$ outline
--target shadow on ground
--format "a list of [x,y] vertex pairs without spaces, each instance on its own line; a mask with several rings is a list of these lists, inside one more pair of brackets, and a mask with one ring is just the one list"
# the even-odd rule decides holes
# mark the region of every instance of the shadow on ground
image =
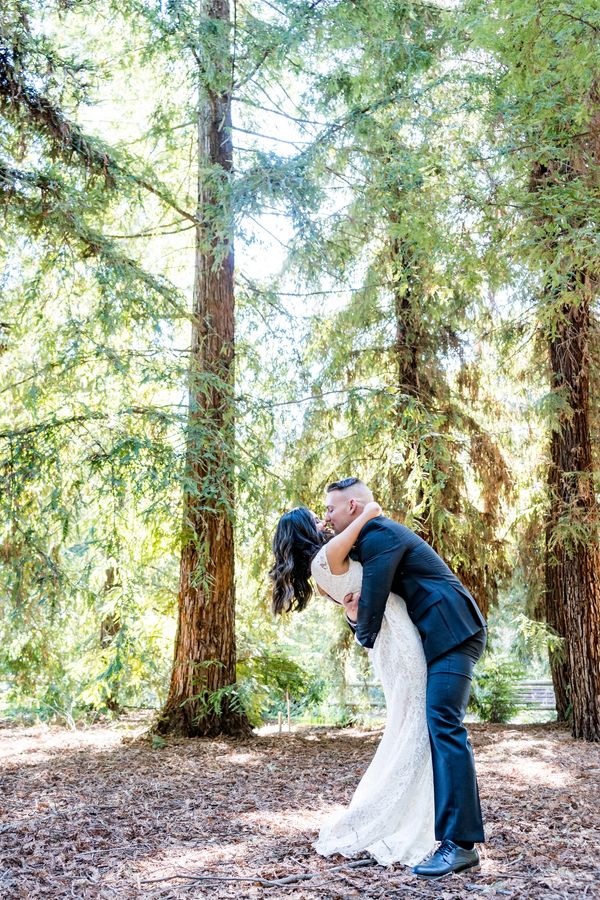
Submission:
[[[560,726],[474,726],[470,728],[476,754],[488,841],[482,852],[482,872],[430,884],[418,881],[403,866],[351,868],[343,858],[320,859],[311,848],[321,820],[337,803],[347,803],[379,740],[379,733],[322,729],[243,740],[168,741],[157,749],[145,738],[124,737],[121,730],[97,727],[79,733],[54,729],[5,727],[0,730],[0,778],[3,800],[0,822],[0,898],[230,898],[383,898],[419,896],[439,900],[458,897],[567,898],[600,898],[600,746],[576,742]],[[259,883],[309,874],[315,878],[272,886]]]

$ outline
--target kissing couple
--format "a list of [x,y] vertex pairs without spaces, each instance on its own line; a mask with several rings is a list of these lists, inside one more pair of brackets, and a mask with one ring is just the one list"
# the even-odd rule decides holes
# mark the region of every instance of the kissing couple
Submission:
[[428,880],[479,868],[479,855],[474,845],[485,840],[472,748],[463,721],[469,698],[473,668],[485,649],[487,625],[472,595],[430,545],[406,527],[384,516],[369,487],[355,477],[329,484],[324,520],[306,508],[295,508],[280,518],[273,541],[275,562],[269,573],[273,583],[273,609],[276,614],[305,608],[312,595],[311,574],[321,594],[344,607],[348,624],[360,645],[367,650],[374,671],[383,686],[388,717],[381,742],[348,807],[328,818],[314,847],[323,857],[338,853],[348,857],[367,850],[382,866],[397,862],[411,866],[414,874]]

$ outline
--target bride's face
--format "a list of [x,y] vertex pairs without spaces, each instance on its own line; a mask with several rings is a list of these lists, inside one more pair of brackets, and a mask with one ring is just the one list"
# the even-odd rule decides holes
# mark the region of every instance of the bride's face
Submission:
[[318,532],[323,532],[327,530],[327,524],[325,520],[321,520],[317,514],[311,511],[314,518],[316,527]]

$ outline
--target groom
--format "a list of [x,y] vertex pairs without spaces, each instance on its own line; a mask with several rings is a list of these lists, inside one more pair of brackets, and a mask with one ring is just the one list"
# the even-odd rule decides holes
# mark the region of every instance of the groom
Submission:
[[[404,599],[410,617],[421,636],[428,668],[426,709],[432,756],[435,806],[435,835],[440,844],[434,854],[413,868],[412,872],[422,878],[437,879],[449,874],[479,867],[479,855],[473,844],[485,840],[472,750],[463,721],[469,697],[473,667],[483,652],[486,640],[486,623],[471,595],[431,546],[406,527],[380,515],[366,524],[360,533],[353,556],[364,566],[360,599],[345,598],[347,619],[359,644],[372,649],[380,629],[388,595],[392,591]],[[374,496],[368,487],[356,478],[348,478],[328,485],[325,520],[337,534],[345,529]]]

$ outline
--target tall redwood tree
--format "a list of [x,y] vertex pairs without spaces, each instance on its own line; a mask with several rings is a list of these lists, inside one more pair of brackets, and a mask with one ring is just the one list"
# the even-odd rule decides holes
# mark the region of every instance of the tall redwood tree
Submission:
[[205,0],[202,14],[211,27],[210,66],[204,64],[201,53],[194,53],[201,83],[197,127],[198,173],[198,222],[196,226],[188,437],[184,505],[183,541],[181,554],[177,636],[169,694],[157,726],[158,730],[191,736],[238,735],[251,730],[235,692],[236,671],[233,512],[233,427],[232,394],[234,367],[234,263],[229,178],[232,169],[230,15],[229,0]]
[[593,79],[588,90],[579,101],[588,119],[584,130],[578,118],[553,124],[552,138],[556,146],[555,156],[534,162],[529,187],[538,239],[544,247],[543,257],[548,274],[539,309],[548,355],[552,390],[558,401],[558,415],[551,434],[548,478],[549,512],[546,527],[545,603],[547,622],[564,638],[564,654],[551,654],[551,665],[559,718],[571,717],[573,736],[600,741],[600,550],[598,545],[600,509],[595,491],[590,416],[590,343],[593,338],[591,312],[599,290],[600,278],[594,257],[574,248],[574,235],[585,229],[589,215],[588,204],[598,192],[597,174],[600,169],[600,91],[598,81]]

